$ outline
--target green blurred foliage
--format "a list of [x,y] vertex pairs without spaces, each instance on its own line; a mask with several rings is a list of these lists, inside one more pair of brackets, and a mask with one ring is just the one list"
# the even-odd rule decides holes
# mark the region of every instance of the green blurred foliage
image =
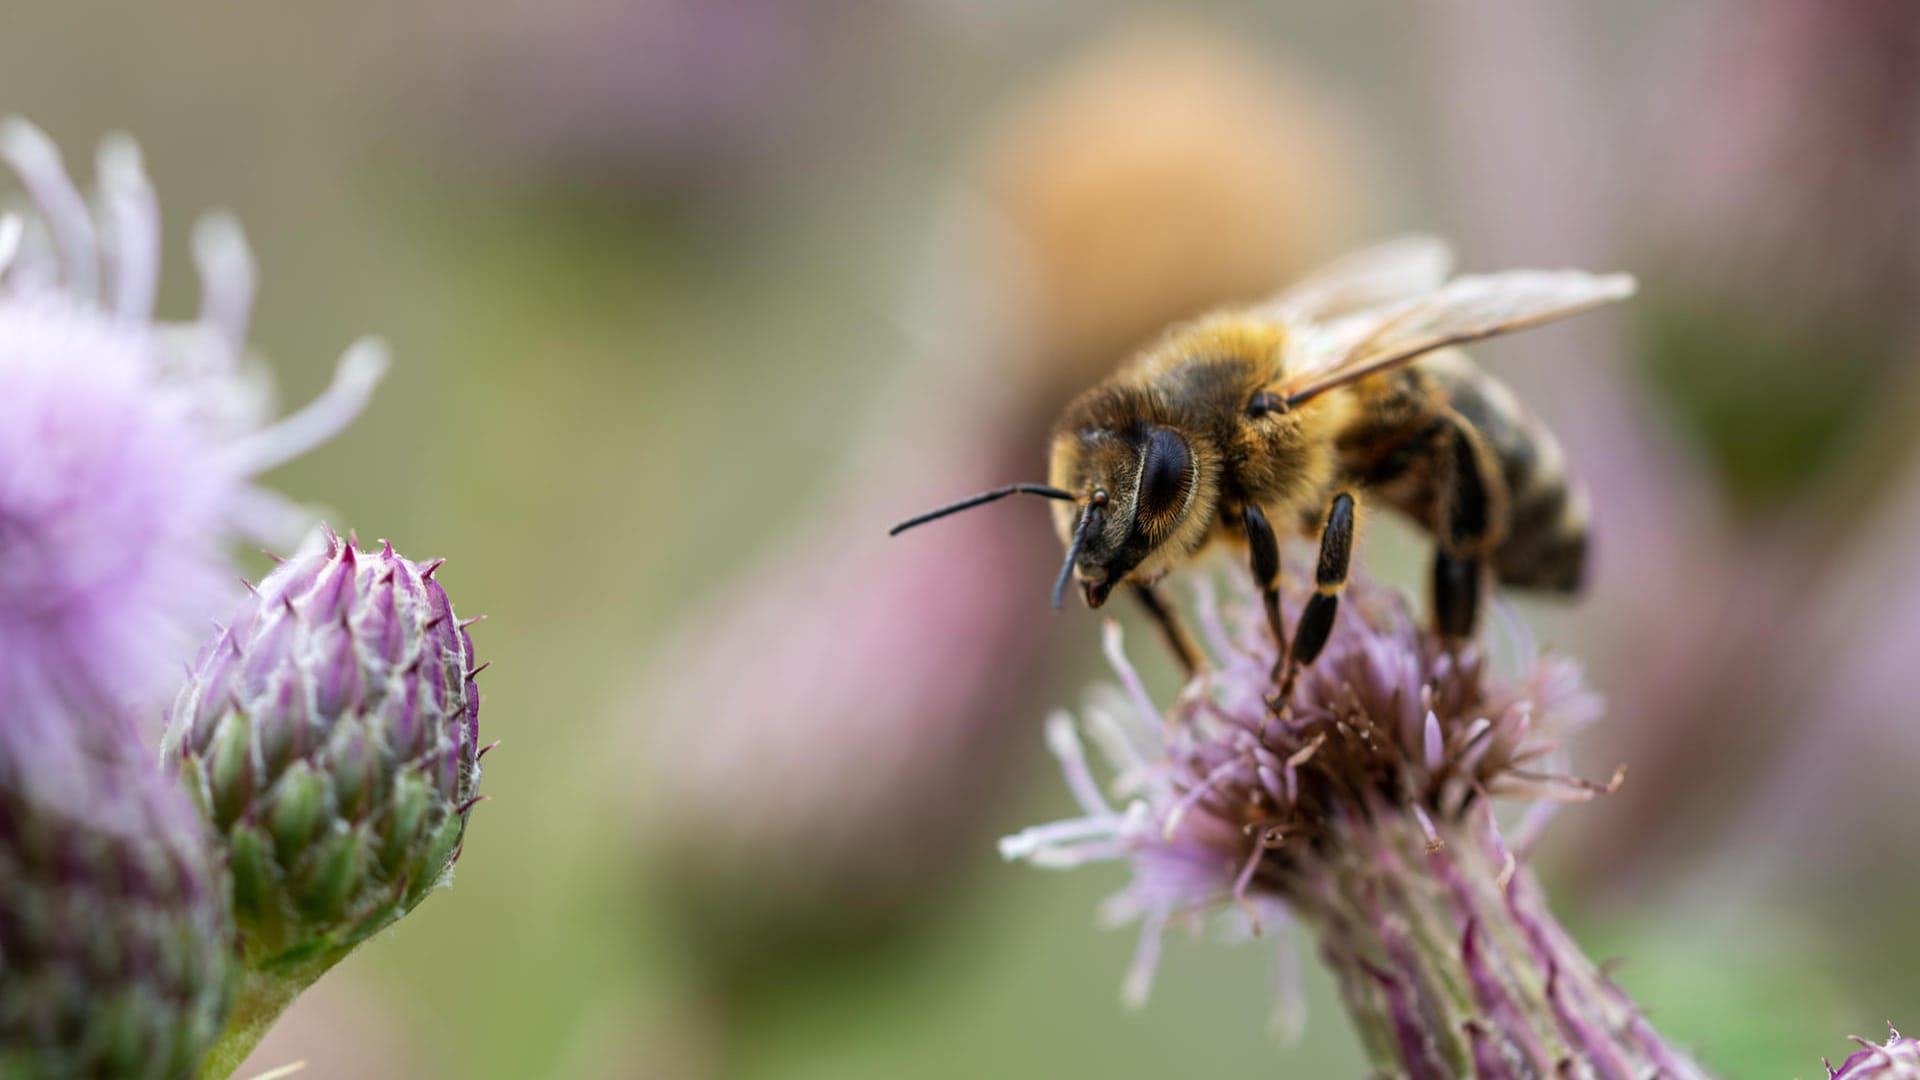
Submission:
[[1771,321],[1746,306],[1696,295],[1669,296],[1656,292],[1648,298],[1635,355],[1660,400],[1681,428],[1688,431],[1734,508],[1747,513],[1766,512],[1807,496],[1810,487],[1825,479],[1888,405],[1881,368],[1852,358],[1881,356],[1893,351],[1901,336],[1895,327],[1851,323],[1810,325],[1804,320]]
[[1860,1028],[1848,1009],[1849,994],[1834,976],[1830,959],[1820,956],[1821,944],[1787,923],[1703,910],[1694,917],[1628,924],[1611,920],[1584,928],[1581,939],[1593,957],[1619,957],[1614,977],[1621,986],[1649,1008],[1650,1019],[1665,1034],[1694,1049],[1704,1066],[1723,1076],[1820,1076],[1819,1057],[1844,1045],[1844,1034],[1882,1035],[1876,1026]]

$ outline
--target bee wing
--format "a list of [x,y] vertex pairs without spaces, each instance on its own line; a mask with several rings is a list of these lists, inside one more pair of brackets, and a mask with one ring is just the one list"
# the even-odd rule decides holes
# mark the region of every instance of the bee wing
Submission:
[[1433,292],[1444,283],[1453,263],[1453,254],[1444,242],[1429,236],[1408,234],[1346,256],[1313,271],[1261,306],[1259,313],[1288,322],[1321,322],[1368,309],[1410,300]]
[[1299,404],[1324,391],[1412,361],[1430,352],[1540,325],[1632,296],[1637,284],[1629,274],[1597,275],[1579,271],[1521,271],[1457,277],[1422,297],[1402,303],[1385,305],[1322,324],[1294,324],[1282,389],[1289,404]]

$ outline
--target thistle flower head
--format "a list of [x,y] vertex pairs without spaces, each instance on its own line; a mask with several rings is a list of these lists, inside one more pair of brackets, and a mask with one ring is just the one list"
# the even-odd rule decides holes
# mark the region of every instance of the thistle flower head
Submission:
[[225,1020],[232,985],[229,946],[233,931],[224,880],[203,828],[184,794],[143,755],[124,725],[81,726],[40,715],[9,714],[0,725],[0,958],[0,1076],[183,1077],[191,1074]]
[[0,546],[0,703],[17,710],[101,711],[104,704],[144,705],[173,678],[204,621],[226,603],[233,577],[228,541],[241,537],[284,544],[303,527],[304,514],[253,483],[256,476],[324,441],[356,415],[384,368],[383,352],[373,344],[358,345],[344,357],[332,388],[302,411],[273,423],[266,377],[245,355],[245,339],[254,286],[252,263],[237,226],[224,216],[203,219],[194,236],[204,295],[198,318],[180,325],[155,321],[160,229],[157,205],[132,141],[112,138],[100,147],[97,190],[91,203],[71,182],[51,139],[21,119],[0,120],[0,159],[19,175],[30,203],[24,213],[0,213]]
[[433,575],[440,563],[414,564],[386,546],[367,552],[327,532],[323,540],[281,565],[244,602],[228,627],[209,638],[172,710],[165,752],[224,845],[231,870],[241,952],[251,971],[318,974],[361,941],[398,919],[447,878],[458,854],[479,780],[478,701],[471,639]]
[[[1557,801],[1590,797],[1596,786],[1536,768],[1556,756],[1556,736],[1591,719],[1597,708],[1571,663],[1542,658],[1519,680],[1500,679],[1477,648],[1454,651],[1420,628],[1398,595],[1361,581],[1348,592],[1331,640],[1316,663],[1300,673],[1287,709],[1276,717],[1267,706],[1276,646],[1250,604],[1231,638],[1215,611],[1210,589],[1202,593],[1202,625],[1222,663],[1189,687],[1163,718],[1122,652],[1118,625],[1106,625],[1106,648],[1126,692],[1097,694],[1081,724],[1118,771],[1111,789],[1126,801],[1118,808],[1108,801],[1087,765],[1076,726],[1064,712],[1049,719],[1047,737],[1086,816],[1025,831],[1001,841],[1002,854],[1052,868],[1121,857],[1134,863],[1134,882],[1110,905],[1109,914],[1143,918],[1151,939],[1170,921],[1232,903],[1257,920],[1285,921],[1289,902],[1311,901],[1312,872],[1337,838],[1328,829],[1341,819],[1393,812],[1432,832],[1493,795]],[[1149,971],[1145,965],[1130,976],[1130,998],[1144,997]],[[1149,940],[1140,949],[1144,964],[1158,952]]]
[[[1452,648],[1421,628],[1398,595],[1359,580],[1348,592],[1332,639],[1277,715],[1267,705],[1276,650],[1256,598],[1243,595],[1237,636],[1229,636],[1203,593],[1201,623],[1221,663],[1189,686],[1163,718],[1120,651],[1117,627],[1108,626],[1108,650],[1126,691],[1097,697],[1078,728],[1064,713],[1049,721],[1048,739],[1084,816],[1026,830],[1001,842],[1004,856],[1054,868],[1115,859],[1131,863],[1132,881],[1106,905],[1107,918],[1143,922],[1141,942],[1126,988],[1129,1001],[1144,1000],[1165,928],[1220,912],[1235,912],[1259,930],[1297,920],[1315,929],[1370,1053],[1413,1077],[1550,1075],[1570,1062],[1609,1075],[1699,1075],[1647,1028],[1639,1013],[1556,926],[1519,859],[1553,806],[1608,789],[1563,773],[1558,738],[1596,716],[1597,706],[1570,662],[1532,657],[1518,678],[1501,677],[1478,647]],[[1534,803],[1510,838],[1502,834],[1488,805],[1501,797]],[[1101,747],[1117,774],[1107,790],[1096,780],[1082,750],[1081,729]],[[1289,958],[1282,987],[1282,1023],[1298,1024],[1298,992]]]

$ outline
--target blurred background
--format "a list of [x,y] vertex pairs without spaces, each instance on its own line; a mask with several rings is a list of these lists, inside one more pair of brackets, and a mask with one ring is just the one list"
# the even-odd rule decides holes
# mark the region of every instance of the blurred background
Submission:
[[[318,391],[344,343],[369,330],[393,342],[395,371],[355,429],[273,479],[340,525],[449,562],[443,575],[490,661],[483,728],[500,739],[454,889],[325,978],[259,1051],[259,1069],[304,1058],[321,1077],[1154,1077],[1260,1070],[1356,1076],[1360,1054],[1316,971],[1305,1042],[1285,1050],[1270,1032],[1266,950],[1176,943],[1146,1012],[1128,1016],[1117,1000],[1133,937],[1091,926],[1120,869],[1053,877],[998,863],[992,837],[1067,811],[1039,720],[1100,676],[1094,616],[1044,606],[1057,549],[1038,507],[1006,504],[888,544],[887,524],[984,485],[1043,477],[1046,426],[1061,403],[1166,322],[1223,300],[1257,296],[1341,248],[1409,228],[1453,237],[1468,268],[1575,265],[1640,273],[1641,300],[1479,352],[1555,426],[1596,499],[1598,569],[1579,606],[1517,604],[1544,640],[1583,659],[1613,708],[1577,753],[1589,775],[1631,767],[1618,796],[1562,815],[1542,856],[1556,903],[1666,1031],[1727,1075],[1800,1073],[1913,1004],[1916,799],[1920,374],[1913,297],[1920,284],[1920,9],[1901,0],[1577,4],[1567,0],[1142,5],[750,0],[101,5],[12,0],[0,38],[0,110],[33,118],[79,163],[109,130],[139,136],[168,216],[167,310],[191,310],[186,227],[206,207],[238,212],[263,267],[255,337],[295,403]],[[1364,551],[1375,576],[1416,586],[1418,542],[1383,522]],[[1138,625],[1133,651],[1166,694],[1173,674]]]

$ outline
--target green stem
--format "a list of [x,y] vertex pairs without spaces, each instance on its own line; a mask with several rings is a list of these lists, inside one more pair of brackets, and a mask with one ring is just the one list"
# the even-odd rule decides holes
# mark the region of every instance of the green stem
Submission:
[[205,1058],[197,1075],[198,1080],[225,1080],[236,1072],[296,997],[318,979],[331,964],[308,966],[283,973],[270,974],[248,969],[244,971],[226,1027]]

